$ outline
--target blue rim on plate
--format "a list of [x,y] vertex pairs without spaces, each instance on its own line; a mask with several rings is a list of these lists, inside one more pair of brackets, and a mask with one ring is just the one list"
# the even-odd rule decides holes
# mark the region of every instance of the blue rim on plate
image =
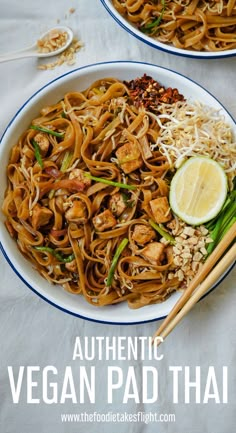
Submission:
[[236,56],[236,49],[216,52],[216,53],[212,52],[209,55],[209,52],[202,52],[180,49],[171,46],[157,41],[150,37],[145,37],[142,32],[137,29],[117,12],[114,7],[111,3],[111,0],[100,0],[102,4],[112,18],[125,30],[130,34],[142,42],[150,46],[151,47],[167,53],[183,57],[197,59],[216,59],[227,58]]
[[[66,76],[81,70],[93,68],[94,66],[118,64],[136,64],[149,67],[156,67],[160,69],[165,70],[180,76],[189,81],[195,84],[216,100],[229,116],[236,126],[236,122],[232,116],[219,100],[206,89],[195,81],[176,71],[150,63],[145,62],[131,61],[119,60],[117,61],[103,62],[86,65],[72,70],[55,78],[40,88],[29,98],[23,104],[10,121],[0,139],[0,145],[9,128],[14,121],[24,108],[35,96],[55,82]],[[133,321],[135,322],[111,322],[107,320],[95,319],[69,310],[55,303],[43,295],[30,284],[20,273],[15,267],[0,241],[0,247],[2,254],[14,272],[20,279],[32,292],[36,294],[42,299],[51,305],[64,312],[73,316],[90,321],[99,323],[115,325],[133,325],[149,323],[164,319],[166,315],[152,319]],[[220,284],[231,271],[236,263],[234,262],[221,277],[201,299],[205,298],[209,294]]]

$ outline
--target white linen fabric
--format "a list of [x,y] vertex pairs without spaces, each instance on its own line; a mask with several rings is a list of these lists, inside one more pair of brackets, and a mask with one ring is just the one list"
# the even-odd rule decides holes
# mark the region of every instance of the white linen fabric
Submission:
[[[110,432],[137,433],[169,432],[182,433],[232,433],[235,429],[236,391],[236,339],[235,334],[236,312],[235,269],[225,278],[219,287],[197,305],[160,347],[164,357],[162,361],[154,361],[148,364],[158,368],[159,378],[159,396],[157,402],[144,404],[142,400],[141,368],[147,364],[139,358],[135,361],[118,361],[114,363],[107,361],[72,361],[75,337],[80,336],[82,341],[85,336],[151,336],[158,326],[158,322],[140,325],[124,326],[109,326],[79,319],[54,308],[30,291],[15,274],[1,253],[0,258],[0,349],[0,432],[5,433],[104,433]],[[236,101],[235,58],[216,60],[198,60],[176,56],[156,50],[129,35],[111,18],[98,0],[65,0],[33,2],[29,0],[0,0],[0,55],[30,45],[45,31],[58,23],[69,25],[85,45],[76,55],[76,64],[72,66],[65,64],[52,70],[41,71],[36,67],[44,61],[30,58],[0,64],[0,93],[1,97],[0,134],[2,134],[10,120],[25,101],[40,87],[56,77],[77,67],[92,63],[113,60],[134,60],[152,63],[175,70],[196,81],[215,95],[231,114],[236,118]],[[83,365],[89,368],[91,364],[96,366],[97,397],[94,404],[85,399],[85,403],[72,404],[69,399],[65,404],[26,404],[26,377],[23,378],[22,389],[18,405],[13,403],[9,382],[7,367],[12,365],[16,374],[20,366],[39,366],[41,370],[46,366],[54,365],[58,371],[58,389],[61,389],[66,366],[72,366],[74,377],[78,376],[79,366]],[[124,421],[123,423],[80,422],[62,423],[60,413],[78,413],[82,412],[93,413],[141,413],[175,414],[176,422],[149,423]],[[116,394],[113,404],[107,402],[107,369],[110,364],[121,367],[125,375],[129,366],[134,366],[138,382],[140,404],[131,399],[124,405],[123,400],[124,387]],[[179,404],[173,403],[172,386],[168,366],[189,366],[193,376],[197,365],[201,367],[201,401],[199,405],[192,401],[188,404],[184,402],[184,380],[181,374],[179,384]],[[222,387],[221,378],[222,366],[228,366],[228,404],[216,404],[214,400],[204,405],[203,398],[208,367],[214,365],[219,384],[220,397]],[[42,400],[42,377],[40,373],[34,376],[40,385],[32,393]],[[150,390],[153,383],[148,383]]]

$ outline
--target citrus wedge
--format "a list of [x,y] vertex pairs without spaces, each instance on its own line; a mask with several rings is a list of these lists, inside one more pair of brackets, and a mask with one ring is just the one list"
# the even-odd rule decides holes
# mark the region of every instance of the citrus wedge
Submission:
[[177,171],[172,179],[170,189],[170,198],[169,196],[170,205],[174,213],[187,223],[191,225],[197,225],[202,224],[212,219],[218,214],[222,207],[226,198],[227,192],[227,178],[223,169],[216,161],[204,156],[203,156],[189,158]]

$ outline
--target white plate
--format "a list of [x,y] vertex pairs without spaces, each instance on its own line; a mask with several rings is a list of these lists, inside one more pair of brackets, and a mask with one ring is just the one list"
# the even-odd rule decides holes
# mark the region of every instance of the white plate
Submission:
[[117,11],[113,5],[112,0],[100,0],[103,5],[106,9],[112,18],[124,29],[133,36],[150,46],[157,49],[173,54],[185,57],[196,58],[208,59],[212,59],[230,57],[236,56],[236,49],[227,50],[223,51],[215,52],[204,52],[177,48],[172,45],[166,44],[156,40],[140,31],[138,28],[126,19]]
[[[194,82],[180,74],[164,68],[145,63],[120,61],[122,62],[111,62],[88,65],[70,72],[59,77],[40,89],[26,101],[11,121],[3,134],[0,145],[0,157],[2,169],[0,173],[0,202],[2,203],[6,186],[6,176],[4,167],[8,164],[10,149],[20,135],[29,125],[32,119],[39,114],[40,109],[61,99],[66,92],[86,89],[92,82],[105,77],[115,77],[122,80],[130,80],[141,76],[145,73],[151,76],[165,86],[176,88],[187,98],[192,98],[203,102],[222,111],[227,121],[232,125],[232,129],[236,132],[236,125],[233,119],[216,98],[212,96],[209,92]],[[66,312],[86,319],[115,324],[129,324],[140,323],[160,319],[167,315],[180,295],[179,293],[175,293],[165,302],[135,310],[129,309],[125,302],[115,306],[97,307],[93,306],[86,302],[82,297],[67,293],[60,286],[51,285],[33,269],[32,265],[24,258],[17,248],[15,241],[11,239],[4,225],[4,217],[1,212],[0,221],[0,239],[2,252],[12,268],[22,281],[32,290],[48,302]],[[227,275],[224,274],[218,283]]]

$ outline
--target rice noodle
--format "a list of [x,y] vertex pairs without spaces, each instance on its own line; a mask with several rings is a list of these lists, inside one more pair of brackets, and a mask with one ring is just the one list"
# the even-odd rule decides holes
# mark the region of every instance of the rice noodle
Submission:
[[[188,157],[201,154],[209,156],[221,163],[230,182],[235,174],[235,145],[230,127],[219,111],[196,102],[184,101],[177,89],[166,89],[149,77],[145,76],[135,81],[132,93],[129,84],[110,77],[98,80],[82,92],[71,92],[64,95],[63,101],[49,107],[45,107],[18,139],[11,153],[7,167],[7,186],[2,209],[6,218],[5,225],[21,252],[33,265],[41,275],[53,284],[61,284],[66,291],[83,296],[91,305],[103,306],[126,301],[132,309],[163,301],[175,290],[185,287],[199,267],[203,257],[195,248],[196,243],[200,240],[197,248],[204,251],[207,235],[188,227],[173,214],[169,205],[169,183],[175,169]],[[195,233],[194,253],[199,253],[199,262],[192,267],[193,256],[186,263],[176,256],[176,249],[153,228],[150,219],[160,225],[174,241],[183,234],[183,244],[186,240],[185,230]],[[166,91],[171,102],[167,104],[161,100]],[[125,241],[125,246],[117,258],[120,245]],[[141,88],[144,99],[138,93]],[[149,82],[153,85],[151,92]]]
[[186,49],[196,51],[216,52],[234,49],[236,48],[236,0],[188,0],[184,1],[178,0],[166,0],[162,1],[150,0],[112,0],[114,6],[121,15],[146,35],[165,44],[171,45],[177,48],[185,50]]

